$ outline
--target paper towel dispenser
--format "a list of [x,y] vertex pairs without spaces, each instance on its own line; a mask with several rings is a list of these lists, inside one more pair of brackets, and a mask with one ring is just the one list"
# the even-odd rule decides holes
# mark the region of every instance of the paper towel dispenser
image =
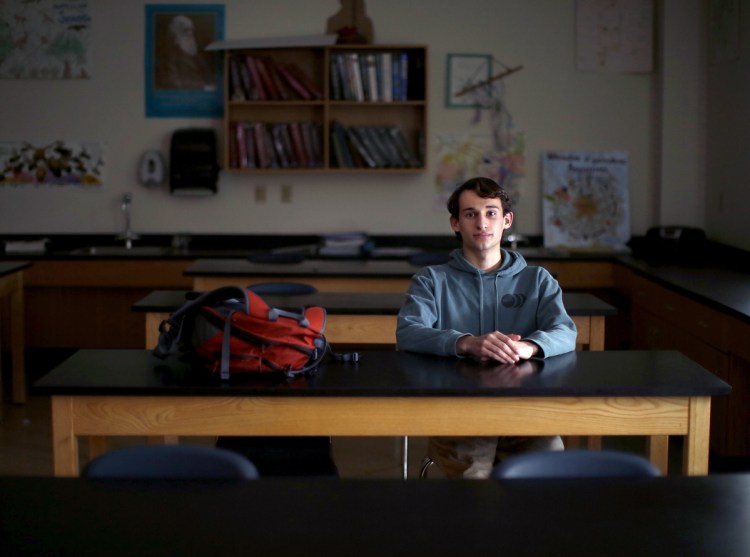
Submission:
[[217,189],[218,175],[220,167],[217,162],[217,140],[216,133],[213,129],[203,128],[192,128],[173,131],[170,149],[170,190],[173,195],[208,195],[216,193]]

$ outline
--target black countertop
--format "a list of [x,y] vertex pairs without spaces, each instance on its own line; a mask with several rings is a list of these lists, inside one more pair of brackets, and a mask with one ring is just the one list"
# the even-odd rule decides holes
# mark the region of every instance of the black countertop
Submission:
[[[634,238],[631,242],[632,254],[561,250],[540,247],[541,237],[530,237],[528,244],[518,249],[530,262],[549,261],[616,261],[644,276],[694,299],[750,323],[750,253],[718,244],[710,243],[690,260],[660,257],[644,248],[644,238]],[[6,253],[0,256],[0,260],[38,260],[167,259],[195,260],[202,259],[236,259],[235,265],[243,266],[249,257],[274,251],[313,253],[322,238],[316,235],[218,235],[214,234],[178,235],[143,235],[135,242],[133,250],[125,250],[122,240],[113,235],[77,235],[49,234],[44,253]],[[385,235],[371,237],[376,246],[386,248],[398,248],[409,247],[429,253],[447,253],[459,245],[453,236],[426,236]],[[412,272],[418,267],[405,264],[406,257],[384,257],[371,268],[386,269],[386,275]],[[0,235],[0,242],[38,240],[41,235]],[[341,259],[316,259],[319,269],[334,268]],[[354,265],[363,270],[369,266],[363,263]]]
[[172,355],[161,361],[145,349],[111,350],[88,349],[79,351],[34,384],[31,392],[43,395],[65,395],[218,396],[381,396],[385,397],[464,396],[705,396],[728,395],[732,388],[704,368],[677,351],[595,351],[573,352],[540,360],[532,359],[517,365],[481,365],[469,359],[448,358],[398,351],[359,351],[359,362],[343,362],[327,359],[313,375],[299,375],[289,379],[279,374],[238,374],[225,383],[195,363]]

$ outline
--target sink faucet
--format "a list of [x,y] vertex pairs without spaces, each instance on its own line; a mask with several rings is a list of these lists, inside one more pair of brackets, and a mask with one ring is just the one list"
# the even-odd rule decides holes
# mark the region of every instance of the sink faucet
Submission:
[[129,192],[123,195],[121,208],[125,215],[125,229],[123,233],[117,236],[117,239],[125,240],[126,249],[132,249],[132,240],[137,240],[140,236],[131,230],[131,214],[132,194]]

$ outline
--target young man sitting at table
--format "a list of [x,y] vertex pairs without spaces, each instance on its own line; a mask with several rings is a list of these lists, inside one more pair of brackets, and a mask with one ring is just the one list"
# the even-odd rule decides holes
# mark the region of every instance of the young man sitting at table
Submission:
[[[511,226],[514,216],[508,194],[493,180],[479,177],[470,179],[455,190],[447,203],[452,229],[463,246],[453,251],[447,263],[425,267],[414,275],[398,317],[397,332],[397,349],[431,354],[475,359],[485,363],[515,364],[533,357],[542,358],[574,351],[577,331],[562,302],[562,292],[556,280],[544,268],[529,266],[519,253],[500,248],[503,234]],[[429,439],[429,456],[449,478],[487,478],[496,461],[512,454],[534,450],[564,450],[560,436],[547,437],[434,437]]]

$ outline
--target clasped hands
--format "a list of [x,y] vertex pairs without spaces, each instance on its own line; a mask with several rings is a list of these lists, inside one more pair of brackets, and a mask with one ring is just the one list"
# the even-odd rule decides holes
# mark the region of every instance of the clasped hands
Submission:
[[472,356],[481,362],[497,361],[506,364],[515,364],[522,360],[527,360],[538,353],[539,348],[535,343],[521,340],[522,336],[515,334],[506,334],[496,331],[479,336],[467,335],[459,338],[456,344],[457,354],[467,356]]

